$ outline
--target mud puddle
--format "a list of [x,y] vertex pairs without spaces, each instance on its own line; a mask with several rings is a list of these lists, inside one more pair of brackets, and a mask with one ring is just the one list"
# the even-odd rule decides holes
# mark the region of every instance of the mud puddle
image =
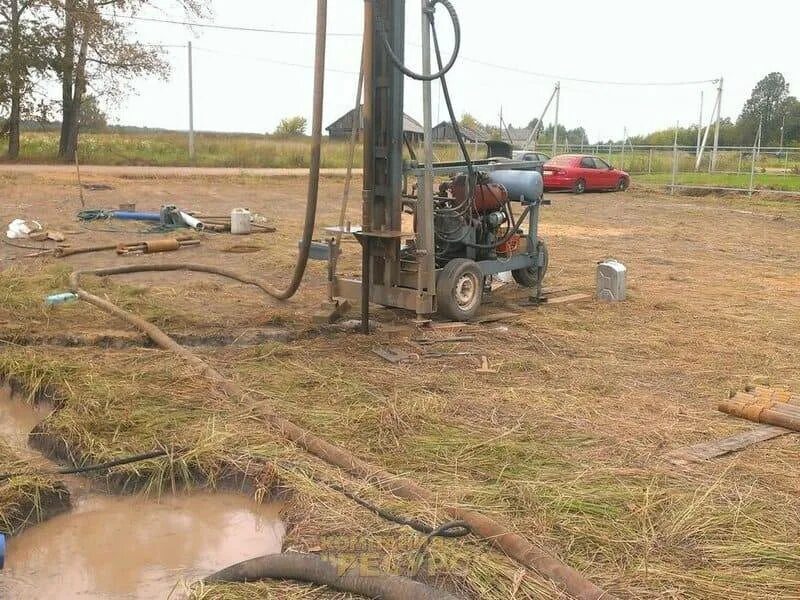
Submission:
[[53,408],[46,405],[34,406],[27,403],[18,395],[13,393],[10,383],[4,382],[0,387],[0,439],[17,452],[24,458],[37,457],[37,453],[28,447],[28,435],[36,426],[50,414]]
[[193,494],[188,496],[166,497],[158,501],[135,497],[92,496],[82,499],[71,512],[60,515],[28,530],[8,542],[6,568],[0,575],[0,597],[23,600],[43,598],[130,599],[184,598],[183,583],[192,582],[217,570],[249,558],[271,553],[279,553],[285,531],[275,505],[258,505],[241,496],[229,494]]
[[[0,573],[0,598],[22,600],[48,598],[115,599],[136,600],[184,597],[184,583],[195,581],[222,568],[249,558],[281,551],[285,528],[279,517],[279,505],[256,503],[243,495],[228,493],[196,493],[152,499],[140,496],[112,496],[91,491],[90,479],[58,476],[70,490],[73,508],[8,540],[5,567]],[[28,433],[51,412],[49,407],[32,407],[14,394],[7,385],[0,388],[0,437],[35,469],[53,469],[55,465],[27,446]]]

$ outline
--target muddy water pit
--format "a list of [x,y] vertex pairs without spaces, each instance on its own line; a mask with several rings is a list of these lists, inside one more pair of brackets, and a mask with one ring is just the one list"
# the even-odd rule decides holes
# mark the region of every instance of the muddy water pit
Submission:
[[[112,496],[98,493],[70,478],[64,479],[71,492],[72,509],[31,528],[8,540],[5,569],[0,572],[0,598],[20,600],[47,598],[123,599],[130,600],[183,597],[181,586],[222,568],[252,557],[280,552],[285,530],[279,516],[279,505],[258,504],[239,494],[225,493],[196,493],[151,499],[139,496]],[[0,388],[0,437],[22,456],[35,459],[36,468],[52,469],[56,466],[28,448],[27,435],[50,411],[42,407],[34,408],[13,393],[7,385]]]

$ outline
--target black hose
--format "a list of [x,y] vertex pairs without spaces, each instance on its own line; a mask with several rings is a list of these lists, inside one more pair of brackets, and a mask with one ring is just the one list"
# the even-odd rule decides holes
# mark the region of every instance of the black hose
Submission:
[[471,530],[467,524],[462,521],[446,523],[444,525],[434,528],[419,520],[400,516],[370,503],[342,486],[331,482],[323,481],[322,483],[328,487],[344,495],[363,507],[384,519],[405,526],[409,527],[420,533],[426,534],[429,538],[433,537],[456,538],[463,537],[470,534]]
[[446,65],[439,64],[440,69],[437,73],[426,75],[417,73],[409,69],[397,56],[394,52],[389,41],[385,25],[380,17],[376,18],[379,31],[383,39],[385,48],[389,57],[397,69],[410,78],[420,81],[433,81],[441,78],[452,69],[459,55],[461,42],[461,29],[458,15],[452,4],[447,0],[431,0],[427,12],[432,25],[433,23],[433,17],[436,4],[442,4],[447,10],[452,22],[454,30],[454,49],[451,58]]
[[5,474],[0,474],[0,481],[4,481],[16,477],[30,477],[79,474],[102,470],[110,469],[118,466],[122,466],[162,457],[168,456],[168,452],[164,450],[158,450],[147,453],[127,457],[103,463],[90,465],[86,465],[79,467],[69,467],[51,471],[31,472],[20,472]]

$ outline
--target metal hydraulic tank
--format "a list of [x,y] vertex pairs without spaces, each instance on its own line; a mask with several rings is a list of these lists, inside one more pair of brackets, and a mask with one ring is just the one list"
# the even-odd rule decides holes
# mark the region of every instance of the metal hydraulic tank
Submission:
[[509,198],[513,201],[521,201],[527,203],[537,202],[542,198],[544,191],[544,187],[542,175],[536,171],[503,170],[500,170],[489,173],[489,181],[493,183],[502,185],[506,188]]

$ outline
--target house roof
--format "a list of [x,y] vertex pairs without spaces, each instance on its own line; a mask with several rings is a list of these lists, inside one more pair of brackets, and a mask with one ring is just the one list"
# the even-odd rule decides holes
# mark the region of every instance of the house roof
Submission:
[[424,129],[423,125],[408,115],[404,113],[404,120],[403,122],[404,132],[410,132],[415,133],[424,134]]
[[[489,140],[490,136],[487,131],[482,128],[472,128],[459,125],[460,129],[464,136],[472,140],[479,141]],[[452,122],[445,120],[434,127],[434,129],[442,127],[452,127]]]
[[[352,126],[353,119],[355,115],[356,110],[354,109],[349,111],[337,119],[326,128],[328,131],[339,128],[344,128],[349,130]],[[404,113],[403,124],[404,132],[422,134],[424,134],[424,128],[420,123],[408,115]]]
[[[518,128],[508,127],[508,133],[510,133],[511,139],[515,142],[526,142],[530,136],[533,130],[529,127],[523,128]],[[504,130],[503,134],[503,138],[507,138],[508,134]]]

